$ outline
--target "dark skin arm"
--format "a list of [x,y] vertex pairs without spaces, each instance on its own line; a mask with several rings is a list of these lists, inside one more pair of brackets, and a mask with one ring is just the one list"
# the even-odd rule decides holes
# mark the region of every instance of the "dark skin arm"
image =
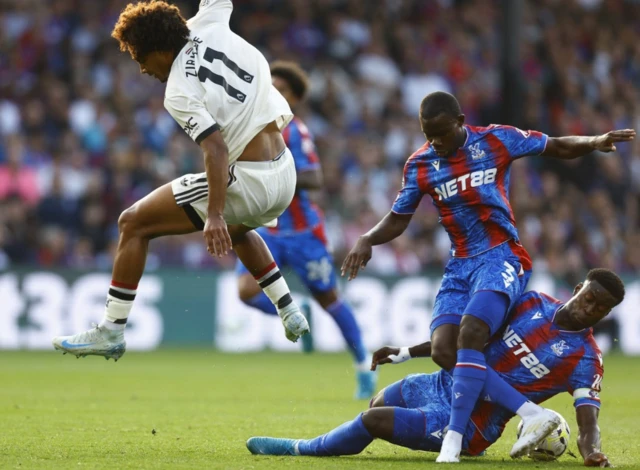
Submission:
[[[373,353],[371,368],[371,370],[376,370],[377,366],[380,365],[393,363],[392,359],[388,356],[400,354],[400,347],[386,346],[379,349]],[[411,358],[426,357],[431,357],[431,342],[426,342],[409,348],[409,353]]]
[[227,254],[232,248],[232,244],[223,215],[226,197],[227,184],[229,176],[228,149],[219,130],[215,131],[200,143],[203,152],[209,192],[209,201],[207,218],[203,232],[208,252],[213,255],[220,257]]
[[579,450],[584,460],[584,465],[588,467],[612,467],[605,454],[600,451],[601,444],[600,437],[600,430],[598,424],[599,409],[593,406],[581,406],[576,409],[576,417],[579,430],[578,441],[577,441]]
[[623,130],[615,130],[599,136],[572,136],[549,138],[545,149],[541,155],[564,159],[572,159],[580,157],[595,151],[605,152],[606,153],[616,151],[615,143],[631,141],[635,138],[635,130],[629,129]]
[[372,251],[372,246],[384,244],[398,237],[405,231],[411,220],[413,214],[397,214],[393,212],[389,212],[377,225],[368,232],[360,237],[345,259],[342,266],[341,271],[342,276],[349,272],[349,280],[355,279],[360,269],[364,269],[371,257]]
[[323,182],[323,178],[322,171],[318,168],[310,170],[297,173],[297,179],[296,190],[318,190],[322,188]]

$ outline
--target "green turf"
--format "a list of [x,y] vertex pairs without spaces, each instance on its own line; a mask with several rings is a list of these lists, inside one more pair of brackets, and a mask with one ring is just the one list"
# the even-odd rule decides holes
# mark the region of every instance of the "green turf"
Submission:
[[[290,468],[344,469],[420,469],[434,465],[435,454],[412,451],[376,441],[359,456],[328,458],[251,456],[244,446],[245,440],[252,435],[270,435],[288,437],[314,437],[353,417],[367,405],[351,399],[354,388],[353,370],[346,355],[302,355],[269,353],[246,355],[225,355],[203,350],[163,350],[145,354],[127,353],[118,364],[95,357],[78,359],[58,353],[0,352],[0,468],[151,468],[282,469]],[[640,378],[637,358],[606,357],[601,425],[605,450],[617,467],[640,468],[640,450],[637,442]],[[559,462],[543,464],[525,460],[513,463],[507,456],[514,439],[516,423],[512,422],[506,432],[506,438],[492,447],[486,457],[465,460],[455,468],[552,468],[581,466],[581,460],[566,456]],[[382,367],[380,385],[388,384],[411,372],[433,370],[432,362],[415,360],[406,364]],[[570,397],[566,395],[550,402],[550,406],[564,415],[575,431],[575,419]],[[571,449],[577,452],[574,433]]]

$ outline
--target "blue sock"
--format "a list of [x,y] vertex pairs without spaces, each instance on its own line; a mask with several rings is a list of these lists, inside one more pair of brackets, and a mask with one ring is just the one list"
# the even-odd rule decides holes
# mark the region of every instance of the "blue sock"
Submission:
[[272,315],[278,315],[277,310],[275,306],[267,296],[263,293],[265,292],[261,292],[252,298],[244,302],[248,305],[258,309],[267,314]]
[[[528,401],[526,397],[516,390],[510,385],[494,370],[490,367],[487,367],[487,374],[481,399],[494,402],[516,414],[517,410],[526,402]],[[489,400],[486,399],[488,395]]]
[[327,307],[327,312],[331,314],[340,329],[345,340],[352,354],[359,364],[367,359],[367,351],[364,345],[359,327],[354,317],[353,312],[350,306],[339,300]]
[[298,445],[298,450],[301,455],[314,456],[326,456],[349,455],[361,453],[373,440],[373,438],[363,424],[362,413],[353,420],[345,423],[325,434],[316,438],[307,440],[301,440]]
[[460,349],[457,353],[457,362],[453,374],[452,401],[452,408],[450,420],[449,429],[464,435],[472,411],[483,389],[487,373],[484,353],[470,349]]

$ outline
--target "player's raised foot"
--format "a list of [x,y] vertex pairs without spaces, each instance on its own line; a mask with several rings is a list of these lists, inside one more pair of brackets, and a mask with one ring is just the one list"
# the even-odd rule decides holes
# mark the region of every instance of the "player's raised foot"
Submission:
[[278,311],[279,316],[280,316],[284,326],[286,338],[295,343],[301,336],[310,332],[310,328],[306,318],[295,303],[291,303],[286,307]]
[[531,417],[523,419],[523,425],[520,437],[513,446],[510,455],[513,458],[520,458],[530,453],[535,447],[558,427],[561,422],[561,418],[555,413],[546,409],[542,409],[542,411]]
[[375,393],[378,377],[377,371],[357,371],[357,388],[354,397],[357,400],[367,400],[373,397]]
[[298,440],[281,438],[263,437],[252,437],[247,440],[246,445],[250,452],[255,455],[275,455],[280,456],[289,455],[294,456],[299,454],[297,451],[297,444]]
[[52,343],[55,349],[64,351],[64,353],[69,353],[78,357],[90,355],[104,356],[107,359],[112,358],[117,361],[124,353],[126,349],[126,343],[124,339],[124,331],[112,331],[106,328],[96,325],[95,327],[87,331],[71,336],[60,336],[53,338]]

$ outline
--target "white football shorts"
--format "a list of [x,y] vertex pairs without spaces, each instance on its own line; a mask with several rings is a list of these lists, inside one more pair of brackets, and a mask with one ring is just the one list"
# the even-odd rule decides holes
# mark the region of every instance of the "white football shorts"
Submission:
[[[276,227],[277,219],[292,202],[296,185],[296,171],[293,157],[289,149],[285,148],[277,157],[270,161],[258,162],[235,161],[229,168],[229,175],[224,212],[224,218],[228,225],[242,224],[251,227]],[[196,227],[202,231],[207,216],[208,200],[208,188],[206,173],[185,175],[173,180],[171,184],[176,203],[183,208]]]

